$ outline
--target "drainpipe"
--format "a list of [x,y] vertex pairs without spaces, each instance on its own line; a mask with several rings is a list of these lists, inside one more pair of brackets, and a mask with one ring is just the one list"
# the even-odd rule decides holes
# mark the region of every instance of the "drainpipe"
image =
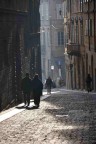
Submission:
[[96,5],[95,0],[94,1],[94,11],[93,9],[94,15],[94,50],[96,53],[96,40],[95,42],[96,38],[96,34],[95,36],[96,28],[95,22],[96,20],[95,15],[96,9],[95,11]]
[[90,51],[90,37],[89,33],[90,35],[89,30],[89,25],[90,27],[89,22],[90,16],[89,11],[89,7],[90,3],[89,5],[89,0],[88,1],[88,36],[89,48]]
[[[71,22],[71,0],[68,1],[70,2],[70,22]],[[71,39],[71,35],[69,31],[69,39]],[[70,30],[71,30],[71,25],[70,25]],[[70,23],[71,24],[71,23]]]

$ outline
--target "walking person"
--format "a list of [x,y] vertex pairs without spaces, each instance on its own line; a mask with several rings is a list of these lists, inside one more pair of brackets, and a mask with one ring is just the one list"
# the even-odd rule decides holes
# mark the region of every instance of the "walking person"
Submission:
[[92,79],[90,75],[91,74],[88,74],[86,79],[86,83],[88,92],[92,90]]
[[36,73],[32,81],[32,91],[34,99],[34,103],[36,108],[39,108],[40,104],[40,96],[42,95],[43,85],[43,84],[39,78],[39,75],[37,74]]
[[31,87],[31,78],[29,78],[29,73],[26,73],[25,79],[24,77],[22,80],[21,86],[23,93],[25,106],[29,106],[30,105],[30,101]]
[[51,94],[52,81],[50,77],[51,76],[49,76],[46,81],[47,94]]

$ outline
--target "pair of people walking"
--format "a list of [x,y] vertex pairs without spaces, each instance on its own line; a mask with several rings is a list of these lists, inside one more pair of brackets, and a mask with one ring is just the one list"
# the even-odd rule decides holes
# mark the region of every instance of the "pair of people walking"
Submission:
[[29,106],[30,105],[30,101],[31,93],[33,94],[34,102],[35,106],[38,108],[40,104],[40,96],[42,95],[43,85],[40,79],[39,78],[38,74],[35,74],[34,78],[31,80],[31,78],[30,78],[28,73],[26,73],[26,77],[22,79],[22,84],[21,84],[24,97],[24,100],[25,106]]

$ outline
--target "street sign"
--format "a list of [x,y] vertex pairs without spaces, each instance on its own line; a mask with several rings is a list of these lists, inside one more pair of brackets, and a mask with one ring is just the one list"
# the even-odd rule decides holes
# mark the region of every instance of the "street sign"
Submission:
[[54,70],[54,66],[51,66],[51,70]]

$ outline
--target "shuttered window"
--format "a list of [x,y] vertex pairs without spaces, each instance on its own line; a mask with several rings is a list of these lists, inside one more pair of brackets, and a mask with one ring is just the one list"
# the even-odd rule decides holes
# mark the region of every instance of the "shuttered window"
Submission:
[[58,32],[58,45],[64,45],[64,32]]

